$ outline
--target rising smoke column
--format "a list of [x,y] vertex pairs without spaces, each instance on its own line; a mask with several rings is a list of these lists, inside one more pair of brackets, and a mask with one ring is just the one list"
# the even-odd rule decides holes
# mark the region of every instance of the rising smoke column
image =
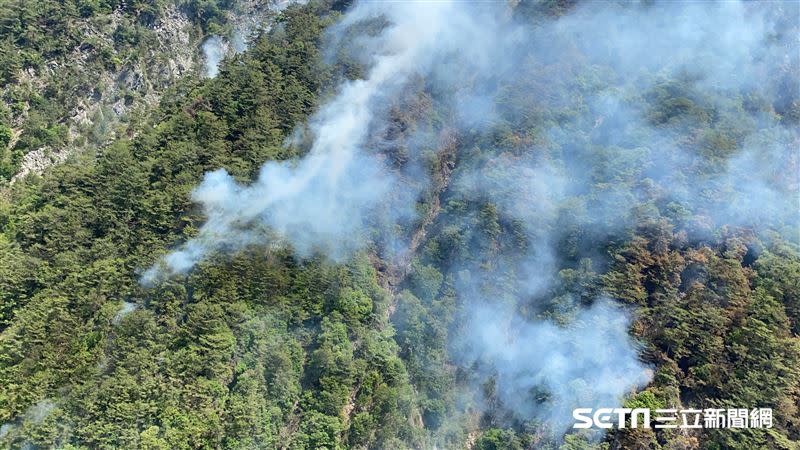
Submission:
[[228,52],[229,45],[221,36],[213,35],[205,40],[202,46],[206,76],[210,78],[216,77],[219,71],[219,64]]
[[245,51],[249,48],[248,36],[257,30],[267,31],[271,28],[269,23],[264,27],[264,22],[269,20],[271,13],[276,13],[285,9],[292,3],[304,4],[306,0],[269,0],[260,4],[256,3],[249,5],[245,3],[247,10],[238,13],[230,37],[230,41],[219,35],[210,35],[203,43],[201,47],[204,58],[205,76],[212,79],[219,74],[219,65],[228,53],[238,54]]
[[[361,4],[347,14],[333,35],[356,23],[383,15],[391,24],[376,38],[358,43],[369,51],[364,61],[370,68],[365,78],[344,83],[336,96],[308,121],[315,140],[306,158],[288,163],[267,162],[252,185],[239,185],[223,169],[208,174],[193,194],[193,200],[201,204],[208,219],[197,236],[166,257],[143,277],[149,283],[164,273],[184,273],[213,250],[239,248],[265,238],[291,245],[301,257],[318,250],[335,259],[342,259],[365,244],[364,230],[366,223],[391,190],[408,189],[384,165],[381,158],[364,148],[372,130],[386,128],[379,122],[387,120],[380,105],[390,101],[413,76],[421,76],[444,89],[446,102],[452,101],[457,121],[471,127],[483,127],[492,115],[488,110],[494,94],[486,81],[495,73],[510,70],[527,37],[525,31],[509,20],[509,11],[497,5],[466,5],[457,2]],[[605,303],[583,313],[578,320],[602,321],[604,327],[591,327],[586,334],[593,345],[581,345],[571,339],[575,329],[564,329],[549,323],[531,323],[517,318],[512,308],[477,328],[480,345],[471,347],[478,353],[456,354],[456,361],[465,362],[473,358],[487,359],[493,371],[499,370],[502,393],[546,383],[555,399],[546,407],[561,425],[565,411],[575,403],[574,380],[583,380],[585,401],[614,404],[627,390],[646,381],[647,372],[637,361],[635,348],[627,335],[627,317]],[[479,317],[484,306],[471,296],[474,286],[460,286],[468,323]],[[419,192],[410,192],[408,204],[393,205],[393,219],[380,222],[390,224],[410,214]],[[552,186],[557,178],[540,173],[517,179],[542,190],[542,183]],[[543,196],[536,211],[519,201],[513,208],[521,214],[540,214],[547,201]],[[535,405],[509,402],[508,406],[517,410],[525,418],[534,413]],[[527,261],[531,273],[542,271],[543,258]],[[505,330],[514,330],[512,341],[494,339]],[[420,148],[412,148],[412,158],[420,158]],[[267,235],[255,231],[264,226],[271,232]],[[486,304],[496,314],[497,305]]]
[[[157,264],[144,275],[143,280],[147,284],[165,273],[185,273],[210,252],[224,248],[236,250],[265,237],[254,229],[266,225],[277,240],[289,243],[303,257],[320,250],[335,259],[345,258],[353,250],[364,246],[365,218],[386,199],[387,191],[400,187],[381,161],[381,157],[366,151],[363,147],[384,103],[390,101],[413,75],[431,73],[436,63],[459,54],[466,57],[470,67],[484,70],[492,63],[483,51],[466,45],[466,39],[490,44],[498,41],[491,34],[497,27],[497,15],[487,10],[477,17],[454,4],[444,2],[421,5],[364,3],[350,12],[339,26],[343,27],[384,14],[392,18],[390,25],[369,44],[373,57],[366,78],[346,82],[338,88],[338,94],[309,119],[308,125],[314,138],[310,151],[300,161],[268,162],[262,167],[256,181],[248,186],[238,184],[223,170],[208,173],[192,195],[192,200],[202,205],[207,220],[196,237],[163,259],[163,266]],[[391,213],[399,218],[412,213],[414,197],[411,203],[395,206]]]
[[[663,186],[663,196],[691,211],[709,216],[714,224],[757,224],[776,220],[770,213],[791,210],[793,200],[770,184],[777,167],[775,150],[758,144],[759,139],[794,132],[776,125],[773,132],[755,132],[747,147],[717,175],[699,179],[691,172],[699,157],[673,141],[673,124],[655,128],[649,121],[640,96],[657,86],[660,77],[690,72],[697,93],[747,89],[762,68],[751,61],[779,61],[781,46],[767,39],[773,29],[766,15],[736,2],[627,7],[593,3],[561,18],[542,21],[537,28],[515,22],[512,9],[504,3],[418,2],[369,2],[356,5],[332,31],[334,39],[352,25],[381,16],[389,23],[381,33],[358,40],[361,61],[368,67],[364,78],[343,83],[332,98],[307,123],[314,140],[308,155],[294,162],[266,162],[253,184],[239,184],[223,170],[208,173],[191,198],[203,207],[207,220],[197,235],[144,274],[143,282],[150,283],[165,275],[185,273],[214,251],[234,251],[250,244],[290,245],[301,258],[318,251],[340,261],[368,243],[370,225],[395,223],[411,215],[420,192],[409,187],[372,148],[388,119],[383,106],[396,98],[411,79],[422,76],[438,103],[453,114],[450,125],[463,132],[491,134],[498,123],[527,120],[528,110],[516,110],[512,100],[535,90],[545,108],[578,111],[565,117],[541,119],[542,158],[511,158],[495,148],[482,149],[493,164],[457,171],[449,191],[453,198],[492,201],[506,217],[520,222],[528,248],[490,268],[480,264],[453,264],[452,274],[466,269],[473,274],[453,281],[460,307],[458,326],[468,332],[455,333],[450,344],[452,361],[474,372],[475,388],[491,378],[496,384],[498,397],[517,419],[539,418],[560,431],[567,427],[573,407],[614,407],[624,395],[649,381],[650,371],[638,361],[636,344],[628,337],[629,314],[609,299],[597,297],[589,307],[573,299],[570,323],[559,325],[519,310],[538,306],[560,283],[556,238],[564,225],[558,211],[569,201],[582,204],[585,216],[569,220],[586,222],[596,231],[587,240],[625,231],[634,225],[632,207],[642,200],[641,186],[655,181]],[[584,98],[561,97],[557,90],[531,84],[525,71],[575,52],[581,64],[611,67],[615,86],[585,87]],[[376,218],[388,194],[411,189],[390,207],[389,217]],[[469,228],[473,219],[453,211],[443,212],[445,222]],[[704,199],[704,192],[718,185],[728,186],[725,201]],[[553,74],[547,81],[555,86],[574,81],[572,72]],[[607,186],[591,198],[580,197],[592,183]],[[547,391],[547,402],[532,402],[529,394],[538,389]],[[411,147],[411,159],[421,159],[421,145]],[[505,292],[497,285],[500,280],[512,285]],[[762,208],[751,208],[753,195]]]

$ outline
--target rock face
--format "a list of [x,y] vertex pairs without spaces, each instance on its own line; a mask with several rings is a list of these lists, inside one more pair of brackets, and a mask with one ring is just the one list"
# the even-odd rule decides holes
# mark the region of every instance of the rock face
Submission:
[[[115,46],[114,35],[125,24],[126,18],[120,9],[97,20],[86,19],[79,24],[83,34],[82,42],[57,60],[46,61],[38,70],[32,68],[22,69],[14,82],[0,89],[4,98],[19,98],[20,91],[25,100],[16,106],[10,125],[15,136],[8,144],[8,154],[12,152],[31,114],[31,99],[45,92],[63,76],[80,80],[63,103],[64,112],[58,123],[66,129],[66,144],[53,148],[42,147],[32,151],[28,147],[12,183],[29,174],[41,174],[50,166],[63,162],[75,153],[91,148],[97,150],[115,139],[127,118],[134,111],[144,112],[159,101],[163,92],[182,77],[200,74],[205,59],[201,53],[201,43],[208,41],[184,10],[174,4],[164,6],[159,18],[149,27],[152,32],[149,38],[138,44],[134,53],[120,54]],[[216,38],[224,43],[220,60],[227,54],[246,49],[246,41],[255,30],[289,2],[269,0],[241,0],[233,5],[228,13],[231,32],[230,38]],[[114,65],[100,70],[91,64],[99,52],[111,50]],[[13,90],[16,95],[5,95]]]
[[[291,0],[241,0],[233,4],[228,13],[230,36],[203,36],[184,10],[175,4],[167,5],[151,28],[153,36],[136,48],[139,54],[118,54],[117,50],[111,50],[120,62],[113,67],[98,71],[89,64],[97,55],[99,48],[115,49],[114,35],[126,19],[120,9],[109,14],[101,21],[81,23],[84,34],[82,42],[57,61],[47,61],[39,71],[30,68],[22,71],[13,85],[2,89],[4,95],[8,89],[26,92],[29,98],[47,91],[48,86],[60,77],[79,77],[82,81],[65,103],[65,112],[59,123],[67,129],[66,144],[58,148],[40,147],[24,155],[16,175],[11,179],[12,183],[29,174],[41,174],[50,166],[64,162],[73,154],[88,149],[98,150],[116,138],[128,115],[135,111],[143,112],[159,101],[163,92],[182,77],[204,73],[208,76],[215,75],[219,63],[225,56],[246,50],[253,34],[268,27],[276,12],[291,4]],[[12,151],[28,118],[31,104],[26,100],[12,119],[12,130],[14,137],[8,145],[8,150]]]
[[175,6],[171,5],[167,8],[163,18],[155,28],[156,34],[159,44],[158,49],[151,51],[151,57],[157,54],[170,55],[167,59],[167,65],[162,71],[159,78],[167,80],[182,76],[195,68],[196,62],[196,54],[194,43],[190,33],[192,24],[187,16]]
[[292,3],[305,3],[305,1],[281,0],[240,0],[229,13],[229,22],[231,26],[230,36],[226,37],[215,35],[208,37],[204,42],[202,47],[205,70],[205,75],[212,78],[216,76],[220,62],[224,57],[245,51],[249,46],[252,36],[262,30],[268,30],[276,13],[284,9]]
[[48,147],[44,147],[25,154],[19,171],[11,180],[12,183],[30,174],[41,174],[50,166],[64,162],[72,153],[71,149],[67,147],[57,150],[53,150]]
[[[39,71],[29,68],[20,72],[14,87],[5,87],[39,95],[60,77],[69,76],[84,80],[75,89],[75,95],[67,99],[65,113],[59,122],[67,128],[67,144],[58,148],[43,147],[26,153],[23,157],[18,172],[12,179],[12,183],[29,174],[41,174],[50,166],[63,162],[73,154],[90,147],[101,147],[115,138],[117,125],[133,110],[143,110],[158,102],[163,91],[181,77],[194,73],[198,63],[197,36],[189,17],[175,5],[167,5],[161,17],[152,27],[153,37],[137,58],[127,57],[127,61],[98,72],[88,64],[100,47],[114,49],[113,35],[123,21],[123,14],[119,9],[108,15],[102,23],[86,21],[83,41],[94,43],[90,46],[82,42],[69,52],[66,57],[56,61],[48,61]],[[30,103],[27,100],[12,120],[13,130],[19,135],[29,117]],[[13,139],[8,146],[11,151],[18,140]]]

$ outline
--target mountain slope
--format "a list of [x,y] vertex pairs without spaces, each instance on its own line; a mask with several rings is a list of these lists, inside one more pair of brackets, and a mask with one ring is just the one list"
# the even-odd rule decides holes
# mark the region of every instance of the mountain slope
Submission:
[[[214,78],[165,79],[158,104],[91,152],[82,152],[37,176],[19,178],[0,200],[0,442],[2,448],[277,448],[286,449],[503,448],[791,448],[800,437],[800,355],[798,197],[797,7],[699,4],[613,5],[541,2],[494,5],[319,2],[289,6],[248,50],[225,59]],[[773,429],[727,430],[635,429],[573,433],[569,423],[574,406],[618,406],[653,408],[774,408]],[[181,9],[129,1],[120,8],[98,3],[124,24],[137,19],[159,23],[177,10],[203,30],[196,35],[221,34],[198,1]],[[708,40],[755,23],[770,24],[739,40]],[[43,129],[63,127],[67,101]],[[31,128],[32,112],[16,115],[14,129]],[[142,73],[171,69],[142,57]],[[18,42],[20,51],[47,52],[44,44]],[[27,89],[24,80],[8,79],[5,91]],[[77,39],[53,51],[67,53],[86,44]],[[688,18],[695,27],[674,27],[673,17]],[[48,94],[42,110],[64,98]],[[133,43],[129,51],[147,53],[149,47]],[[716,69],[725,63],[738,70],[722,73]]]

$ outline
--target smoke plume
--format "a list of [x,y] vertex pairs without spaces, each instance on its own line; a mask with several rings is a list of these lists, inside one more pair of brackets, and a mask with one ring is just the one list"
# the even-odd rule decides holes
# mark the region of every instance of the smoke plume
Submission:
[[212,35],[204,41],[202,48],[204,59],[206,77],[213,78],[217,76],[219,69],[219,64],[228,52],[229,46],[227,42],[221,37],[216,35]]
[[232,29],[229,40],[219,35],[211,35],[204,41],[202,48],[206,77],[213,78],[217,76],[220,64],[226,55],[245,52],[249,46],[249,37],[257,31],[267,32],[271,26],[270,20],[274,14],[284,10],[292,3],[304,4],[307,0],[268,0],[261,2],[243,2],[237,7],[244,10],[231,14]]
[[[198,234],[144,274],[147,284],[165,275],[185,273],[213,252],[232,251],[254,244],[289,245],[302,257],[318,252],[340,261],[382,236],[408,246],[393,228],[414,221],[416,204],[432,185],[426,165],[440,133],[448,129],[458,134],[460,157],[474,149],[471,163],[455,167],[437,223],[468,233],[467,254],[442,263],[453,279],[460,310],[450,344],[452,362],[474,371],[475,387],[492,378],[501,404],[517,419],[541,419],[562,432],[569,424],[572,407],[612,407],[649,380],[649,371],[637,358],[637,346],[628,336],[629,314],[601,295],[581,300],[560,292],[563,236],[572,229],[589,230],[574,238],[573,258],[603,259],[584,250],[588,243],[623,234],[644,216],[665,217],[678,223],[686,215],[708,219],[686,227],[700,236],[723,224],[796,234],[798,222],[798,161],[791,149],[798,142],[797,131],[786,118],[798,97],[791,78],[797,67],[796,38],[781,21],[790,5],[773,4],[768,9],[737,2],[630,4],[591,2],[555,19],[522,2],[365,2],[354,5],[331,31],[330,58],[351,56],[367,67],[363,78],[342,82],[333,97],[307,123],[313,142],[306,156],[296,161],[266,163],[253,183],[241,185],[223,170],[208,173],[192,195],[208,217]],[[399,144],[385,135],[392,126],[388,105],[402,104],[408,86],[419,81],[438,109],[445,112],[440,123],[409,132],[402,144],[410,160],[400,168],[390,165],[385,153]],[[480,218],[459,204],[493,203],[500,221],[519,225],[520,246],[508,255],[481,246]],[[689,126],[729,121],[751,123],[750,132],[731,141],[719,136],[701,136],[689,143],[678,139]],[[568,322],[559,324],[539,314],[556,295],[566,296]],[[385,20],[382,31],[355,38],[346,32],[369,21]],[[718,99],[754,98],[752,111]],[[673,98],[678,90],[683,100],[652,108],[661,96]],[[534,391],[547,392],[538,402]]]

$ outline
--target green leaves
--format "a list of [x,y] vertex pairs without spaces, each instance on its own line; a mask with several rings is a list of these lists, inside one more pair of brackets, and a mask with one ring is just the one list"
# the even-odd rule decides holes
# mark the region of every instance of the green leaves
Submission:
[[[792,333],[792,322],[787,314],[794,311],[793,297],[784,295],[784,289],[791,291],[793,283],[787,283],[797,258],[796,250],[781,241],[770,244],[780,255],[766,250],[755,260],[756,274],[745,265],[747,249],[736,236],[697,249],[687,246],[666,230],[655,233],[641,230],[633,243],[614,252],[617,267],[603,277],[606,288],[618,295],[633,291],[647,293],[640,298],[649,302],[639,313],[639,322],[632,327],[651,342],[647,354],[660,366],[650,388],[628,400],[629,407],[661,407],[665,405],[739,407],[772,407],[780,416],[793,409],[788,407],[800,382],[800,356],[797,338]],[[774,448],[770,435],[762,430],[730,434],[727,430],[711,430],[702,436],[703,443],[721,443],[728,448]],[[623,445],[652,441],[654,437],[630,430],[615,434],[615,439]],[[794,419],[785,417],[786,428],[776,436],[788,436]],[[760,248],[762,243],[750,240],[748,247]]]

